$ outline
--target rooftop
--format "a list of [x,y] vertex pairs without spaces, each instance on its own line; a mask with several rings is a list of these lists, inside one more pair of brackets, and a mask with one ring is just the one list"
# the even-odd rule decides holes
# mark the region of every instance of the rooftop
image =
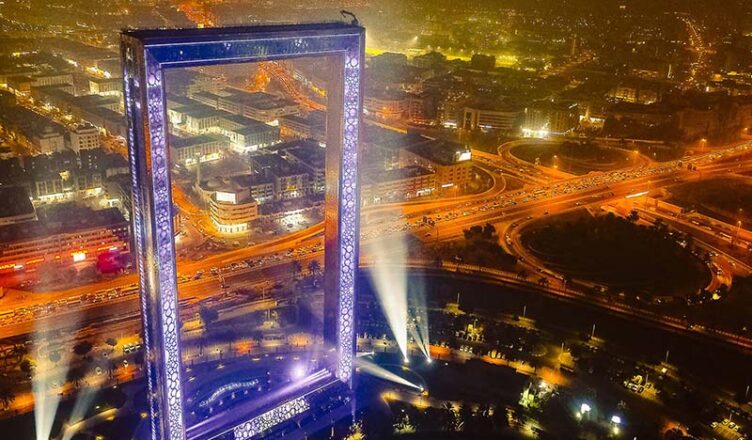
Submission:
[[11,217],[30,214],[33,214],[35,211],[30,199],[28,189],[22,186],[0,186],[0,218],[7,217]]
[[363,175],[363,184],[375,184],[412,178],[427,175],[433,174],[433,172],[425,168],[418,166],[407,166],[409,167],[399,168],[388,170],[375,169],[367,170]]
[[293,101],[263,92],[249,92],[241,90],[232,89],[227,91],[231,94],[221,98],[224,100],[238,102],[250,107],[262,110],[267,110],[281,107],[298,105]]
[[259,124],[255,125],[246,126],[236,129],[230,130],[241,135],[251,135],[256,133],[274,131],[278,128],[265,124]]
[[308,115],[304,116],[300,115],[285,115],[280,118],[281,121],[288,120],[302,125],[317,126],[325,126],[326,122],[326,114],[321,111],[311,111]]
[[470,149],[466,146],[454,142],[441,140],[429,140],[428,142],[417,144],[407,147],[410,152],[430,160],[431,161],[443,165],[454,165],[467,159],[462,159],[466,154],[469,159]]
[[268,125],[263,122],[244,116],[227,112],[221,111],[221,118],[227,121],[236,123],[245,126]]
[[318,142],[307,140],[303,141],[294,141],[283,145],[287,145],[282,150],[288,155],[292,156],[306,166],[317,169],[324,169],[326,162],[326,150],[319,145]]
[[10,243],[34,239],[40,239],[62,234],[68,234],[86,230],[110,227],[127,227],[128,223],[117,208],[109,208],[101,210],[95,210],[72,203],[51,206],[37,212],[38,220],[15,224],[0,226],[0,243]]
[[209,117],[218,116],[221,114],[218,110],[210,106],[204,104],[198,103],[192,104],[174,108],[173,111],[183,114],[187,117],[198,118],[205,118]]
[[[262,154],[251,156],[254,172],[267,171],[277,176],[292,176],[296,175],[307,174],[303,167],[289,161],[277,154]],[[256,169],[260,167],[260,171]]]
[[176,149],[187,148],[199,145],[215,142],[228,142],[227,138],[221,135],[211,133],[188,137],[184,137],[170,136],[169,142],[169,146]]

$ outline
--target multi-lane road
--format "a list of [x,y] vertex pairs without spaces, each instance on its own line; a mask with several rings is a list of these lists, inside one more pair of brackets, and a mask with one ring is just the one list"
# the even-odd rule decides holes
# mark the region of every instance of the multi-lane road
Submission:
[[[524,190],[504,192],[503,178],[495,178],[493,189],[479,194],[447,199],[365,208],[362,238],[363,243],[382,238],[387,234],[412,232],[425,241],[452,239],[462,235],[462,231],[472,225],[490,223],[505,226],[526,221],[535,217],[593,204],[601,205],[649,188],[656,189],[676,184],[698,173],[686,170],[686,164],[691,162],[700,169],[705,177],[724,172],[728,167],[751,166],[748,157],[742,162],[717,161],[723,157],[747,153],[748,145],[744,144],[685,160],[680,168],[678,161],[646,167],[603,173],[532,186]],[[311,259],[321,259],[323,244],[323,225],[317,225],[261,244],[211,255],[200,261],[178,260],[178,271],[181,281],[179,291],[181,299],[197,301],[223,291],[222,284],[235,288],[291,275],[290,265],[293,258],[301,261],[304,268]],[[12,292],[1,302],[5,309],[12,307],[25,313],[0,318],[0,338],[24,335],[40,329],[66,328],[92,321],[101,322],[110,317],[137,316],[138,306],[135,273],[107,281],[58,292],[22,296]],[[429,226],[422,220],[432,218],[433,226]],[[213,267],[224,279],[210,273]],[[205,273],[199,279],[192,279],[200,272]]]

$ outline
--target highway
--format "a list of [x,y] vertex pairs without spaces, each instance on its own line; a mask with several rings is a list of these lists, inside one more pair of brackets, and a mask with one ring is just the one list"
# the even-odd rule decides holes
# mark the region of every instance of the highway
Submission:
[[[678,167],[676,162],[654,166],[569,179],[552,184],[502,194],[503,185],[496,183],[492,191],[455,199],[447,199],[392,206],[377,206],[371,209],[385,215],[371,219],[363,225],[361,239],[364,244],[382,238],[384,234],[412,232],[425,241],[447,240],[461,236],[464,229],[476,224],[492,223],[504,225],[529,220],[528,218],[594,204],[601,205],[649,187],[655,189],[675,184],[698,173]],[[64,328],[79,324],[81,319],[101,321],[115,312],[137,311],[136,291],[137,275],[131,274],[104,282],[59,292],[51,292],[41,295],[9,293],[2,303],[13,303],[15,308],[35,311],[0,320],[0,337],[6,338],[28,334],[34,330],[32,320],[37,320],[36,328]],[[281,263],[288,264],[294,258],[306,261],[321,257],[323,225],[316,225],[307,229],[249,247],[211,255],[200,261],[178,261],[178,275],[186,282],[180,283],[180,298],[203,298],[219,291],[222,283],[215,277],[208,276],[209,269],[217,267],[232,288],[248,283],[274,278],[277,272],[264,272],[265,269],[232,267],[232,263],[262,262],[266,266],[277,266]],[[689,159],[702,169],[704,177],[723,172],[731,166],[737,166],[737,162],[714,164],[712,156],[721,154],[717,152]],[[75,298],[98,291],[102,301],[94,303],[77,302]],[[747,150],[741,147],[730,147],[725,154],[745,154]],[[186,281],[200,271],[208,273],[198,280]],[[434,219],[434,226],[427,226],[422,220],[424,216]],[[115,298],[109,298],[109,292],[114,290],[120,293]],[[54,310],[45,305],[52,302],[58,303]]]

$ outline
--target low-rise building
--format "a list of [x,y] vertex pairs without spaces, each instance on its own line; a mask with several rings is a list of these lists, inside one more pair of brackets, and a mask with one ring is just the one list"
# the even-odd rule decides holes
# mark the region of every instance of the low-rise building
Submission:
[[247,118],[243,118],[248,121],[246,125],[241,127],[229,129],[219,129],[220,133],[230,139],[231,146],[235,150],[242,153],[254,152],[272,145],[280,141],[280,132],[279,127],[273,126]]
[[70,139],[69,148],[77,153],[83,149],[93,149],[101,147],[101,134],[98,128],[89,122],[85,123],[79,124],[69,131],[69,137]]
[[17,223],[32,221],[36,219],[36,212],[29,196],[28,189],[22,186],[0,186],[0,226]]
[[225,89],[222,92],[227,94],[218,98],[217,108],[231,113],[241,115],[247,117],[273,125],[277,125],[280,117],[296,114],[300,114],[300,108],[298,104],[293,101],[263,92],[250,92],[234,89]]
[[306,169],[310,176],[310,187],[312,192],[317,193],[324,193],[326,186],[326,150],[317,142],[308,140],[302,141],[293,141],[287,144],[280,145],[280,150],[289,161]]
[[364,172],[361,189],[361,197],[363,205],[402,201],[420,197],[431,196],[437,189],[437,183],[436,174],[428,169],[417,166],[410,166],[403,168],[396,168],[391,170],[371,169]]
[[467,146],[454,142],[432,139],[416,134],[405,134],[366,124],[363,131],[362,141],[368,162],[378,169],[388,170],[415,166],[427,169],[435,173],[438,192],[442,193],[451,190],[464,189],[470,182],[473,176],[472,167],[472,152]]
[[101,254],[107,252],[128,252],[130,239],[129,224],[120,212],[114,208],[95,210],[75,204],[66,204],[47,207],[38,213],[38,220],[0,226],[0,271],[7,272],[23,270],[44,263],[54,263],[64,265],[95,260]]
[[280,117],[280,132],[282,137],[289,139],[313,139],[319,142],[326,142],[326,114],[322,111],[312,111],[305,115],[291,115]]
[[211,133],[204,134],[183,138],[171,136],[169,141],[170,157],[171,161],[186,166],[194,165],[198,161],[205,162],[219,159],[223,156],[223,152],[229,147],[229,140],[224,136]]
[[408,94],[398,91],[379,91],[375,92],[366,93],[364,98],[363,107],[365,113],[380,119],[389,120],[395,120],[401,118],[407,114],[409,107]]
[[40,153],[48,154],[65,149],[66,144],[65,139],[66,130],[63,126],[49,118],[18,105],[13,105],[6,107],[0,107],[0,132],[4,132],[8,138],[12,139]]
[[278,154],[262,154],[250,156],[252,172],[255,175],[259,175],[272,180],[274,184],[274,192],[276,200],[282,200],[299,198],[308,195],[310,191],[310,184],[311,180],[308,171],[300,165],[287,160]]
[[565,133],[574,129],[578,126],[579,120],[578,104],[574,103],[563,103],[547,101],[536,102],[525,108],[524,113],[523,135],[556,133],[560,134]]
[[401,150],[401,164],[403,168],[414,165],[431,170],[435,173],[439,194],[464,189],[471,181],[473,174],[472,169],[471,150],[466,146],[453,142],[438,140],[427,140],[427,141],[409,146]]
[[121,98],[123,94],[122,89],[123,82],[122,78],[116,77],[109,78],[107,77],[89,77],[89,93],[107,96],[114,96]]
[[473,130],[477,129],[486,130],[516,131],[520,128],[523,118],[523,112],[519,109],[510,107],[506,108],[502,106],[491,106],[477,105],[470,107],[465,107],[463,113],[462,126],[464,129]]
[[218,232],[225,234],[234,234],[246,232],[249,227],[249,223],[258,216],[258,204],[251,196],[249,188],[242,187],[238,185],[231,179],[230,184],[217,189],[210,201],[210,215],[213,223]]

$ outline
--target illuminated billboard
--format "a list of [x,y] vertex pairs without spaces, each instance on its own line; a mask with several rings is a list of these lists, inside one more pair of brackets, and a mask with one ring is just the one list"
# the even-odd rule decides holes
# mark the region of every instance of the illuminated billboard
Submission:
[[219,191],[215,193],[216,201],[221,202],[236,204],[237,202],[237,198],[235,193],[223,192]]

